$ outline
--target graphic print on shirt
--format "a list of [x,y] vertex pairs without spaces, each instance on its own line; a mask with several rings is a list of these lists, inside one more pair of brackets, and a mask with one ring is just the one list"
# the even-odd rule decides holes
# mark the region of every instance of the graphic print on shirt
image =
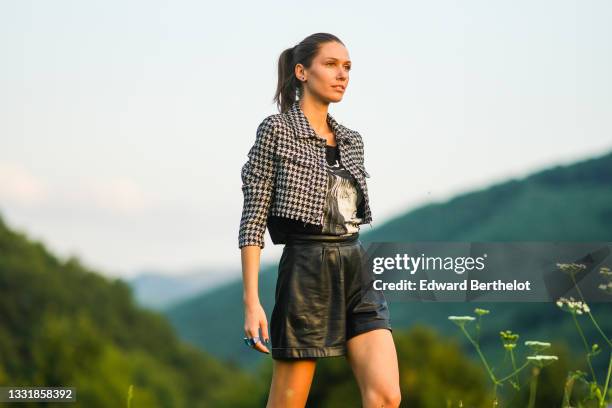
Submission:
[[352,234],[359,231],[359,225],[362,219],[357,216],[357,209],[360,202],[363,198],[358,188],[356,188],[356,181],[348,171],[344,168],[339,159],[339,151],[338,146],[331,146],[327,145],[327,150],[328,192],[326,198],[322,230],[322,233],[335,235]]

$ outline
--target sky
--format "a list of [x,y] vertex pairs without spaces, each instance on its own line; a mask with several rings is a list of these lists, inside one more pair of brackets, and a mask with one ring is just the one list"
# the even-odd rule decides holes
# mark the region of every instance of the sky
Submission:
[[[276,88],[276,64],[280,53],[314,32],[331,32],[345,43],[352,61],[349,85],[342,101],[329,107],[335,119],[363,136],[373,227],[417,207],[544,169],[602,155],[612,150],[612,2],[602,1],[483,1],[311,2],[93,1],[12,1],[0,2],[0,214],[10,227],[41,241],[59,257],[77,256],[89,267],[107,276],[128,278],[149,269],[176,275],[201,267],[220,274],[241,272],[238,233],[242,204],[240,171],[261,120],[277,111],[272,99]],[[262,263],[278,259],[283,245],[273,245],[266,231],[266,245],[261,254]]]

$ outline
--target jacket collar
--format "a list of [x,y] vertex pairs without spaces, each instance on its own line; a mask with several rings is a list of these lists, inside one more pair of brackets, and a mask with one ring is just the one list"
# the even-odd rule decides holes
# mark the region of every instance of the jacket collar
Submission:
[[[300,107],[299,100],[294,102],[286,113],[290,121],[296,132],[296,136],[299,138],[304,138],[311,137],[317,139],[321,139],[316,134],[314,130],[310,125],[309,121]],[[337,143],[352,143],[353,136],[345,130],[344,126],[340,125],[328,111],[327,116],[327,122],[335,134]]]

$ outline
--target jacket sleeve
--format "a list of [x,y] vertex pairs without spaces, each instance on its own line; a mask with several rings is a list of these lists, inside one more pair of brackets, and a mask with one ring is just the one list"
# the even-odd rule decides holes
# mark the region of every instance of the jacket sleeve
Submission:
[[358,161],[361,165],[364,165],[364,147],[363,140],[359,132],[355,131],[356,141],[357,141],[356,146]]
[[274,187],[274,181],[276,170],[275,152],[276,148],[276,136],[274,124],[270,116],[263,120],[257,128],[255,141],[248,153],[248,160],[242,167],[241,172],[243,197],[244,197],[242,213],[239,230],[239,248],[249,245],[256,245],[263,249],[265,247],[264,240],[264,234],[266,229],[268,214]]

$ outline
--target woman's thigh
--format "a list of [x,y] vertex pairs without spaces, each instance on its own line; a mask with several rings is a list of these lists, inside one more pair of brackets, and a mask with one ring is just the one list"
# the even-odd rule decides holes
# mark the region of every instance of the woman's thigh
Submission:
[[362,333],[352,338],[347,341],[347,359],[353,371],[361,392],[363,400],[369,395],[373,395],[394,399],[400,394],[399,371],[396,349],[391,332],[383,327]]
[[268,400],[266,408],[301,408],[305,407],[312,382],[316,366],[316,358],[306,358],[293,360],[273,359],[273,373]]

